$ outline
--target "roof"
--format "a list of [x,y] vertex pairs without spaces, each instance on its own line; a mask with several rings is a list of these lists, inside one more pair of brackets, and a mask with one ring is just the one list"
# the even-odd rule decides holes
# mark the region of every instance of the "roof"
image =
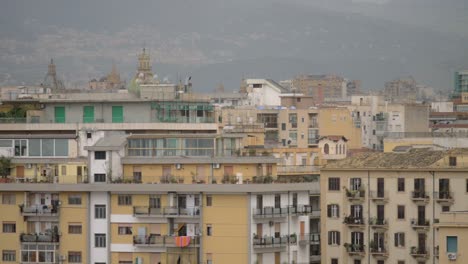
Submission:
[[101,192],[146,194],[153,193],[167,193],[171,192],[194,193],[264,193],[298,191],[307,191],[312,194],[318,194],[321,190],[318,182],[310,183],[289,183],[273,184],[103,184],[52,184],[22,183],[0,184],[0,191],[21,191],[50,192]]
[[97,151],[114,150],[119,150],[122,148],[126,141],[127,136],[125,135],[106,135],[106,136],[100,139],[92,146],[85,147],[85,150]]
[[183,156],[177,156],[175,157],[126,157],[122,158],[122,164],[172,164],[176,163],[185,164],[210,164],[214,163],[225,164],[248,164],[271,163],[278,163],[280,159],[270,156],[238,156],[216,157],[205,157]]
[[47,158],[48,157],[23,158],[25,157],[17,158],[16,157],[11,159],[12,164],[59,164],[80,163],[85,163],[87,162],[87,158],[73,158],[65,157],[61,158],[57,157],[53,157]]
[[336,142],[340,140],[342,140],[346,142],[349,140],[344,137],[345,136],[339,135],[330,135],[326,136],[323,136],[319,138],[319,140],[326,139],[332,140],[332,141]]
[[443,158],[448,154],[461,154],[465,152],[468,153],[468,149],[461,149],[450,151],[435,151],[428,148],[419,148],[417,149],[412,149],[406,152],[394,153],[361,153],[349,158],[344,159],[328,164],[324,167],[325,170],[330,169],[398,169],[425,168],[431,167],[435,163]]

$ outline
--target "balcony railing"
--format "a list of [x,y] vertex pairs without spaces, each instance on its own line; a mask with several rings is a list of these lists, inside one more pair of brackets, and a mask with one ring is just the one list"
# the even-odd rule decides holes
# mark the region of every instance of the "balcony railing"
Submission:
[[189,207],[185,208],[175,207],[169,207],[155,208],[140,206],[134,206],[134,215],[137,217],[178,217],[176,216],[183,217],[196,217],[200,215],[200,207]]
[[444,203],[453,203],[454,199],[453,192],[447,191],[442,191],[440,192],[435,192],[434,195],[434,199],[437,201],[435,202]]
[[344,245],[346,249],[347,252],[351,255],[364,255],[365,253],[365,246],[362,244],[355,244],[345,243]]
[[365,223],[365,222],[364,218],[354,217],[350,216],[346,216],[344,220],[344,224],[346,224],[350,227],[364,227]]
[[321,259],[321,255],[320,251],[312,251],[311,249],[309,259],[310,263],[320,263]]
[[410,255],[416,259],[417,260],[425,260],[429,258],[429,253],[426,247],[411,247],[410,251]]
[[47,243],[58,243],[59,241],[59,236],[58,234],[40,233],[30,234],[26,234],[22,233],[24,234],[20,234],[20,242],[24,242]]
[[386,191],[371,191],[370,194],[370,199],[376,203],[383,202],[383,203],[388,201],[388,192]]
[[289,213],[292,215],[309,215],[313,217],[320,217],[320,210],[312,207],[313,206],[307,205],[296,205],[298,206],[293,206],[289,207]]
[[319,245],[320,243],[320,233],[307,233],[305,234],[300,234],[298,235],[299,245],[303,246],[304,245]]
[[253,217],[256,218],[274,218],[283,217],[287,216],[289,212],[289,208],[287,207],[278,208],[270,207],[263,207],[265,208],[261,208],[253,209]]
[[413,191],[412,194],[411,198],[414,202],[418,203],[425,203],[429,202],[429,197],[428,192],[422,191]]
[[58,216],[59,209],[59,205],[39,205],[41,204],[35,205],[25,206],[23,203],[20,207],[21,214],[24,216]]
[[430,223],[429,219],[411,219],[411,225],[413,229],[418,230],[427,230],[429,228],[430,224]]
[[376,245],[372,245],[370,248],[370,252],[372,256],[379,260],[385,259],[388,258],[388,252],[385,246]]
[[349,201],[360,202],[364,201],[365,195],[365,191],[361,186],[361,189],[357,190],[350,190],[346,188],[345,190],[346,192],[346,197],[347,197]]
[[372,218],[370,219],[369,220],[369,224],[372,228],[377,229],[387,229],[388,227],[388,223],[387,219]]
[[269,236],[265,236],[260,238],[256,237],[253,238],[253,247],[256,248],[262,248],[269,247],[273,248],[278,247],[283,247],[287,245],[287,244],[291,242],[291,238],[288,236],[275,237]]
[[161,236],[151,234],[153,235],[144,236],[138,235],[133,237],[133,243],[135,246],[158,247],[196,247],[200,245],[200,236],[173,236],[165,235]]
[[285,165],[281,166],[277,166],[277,172],[278,174],[285,173],[310,173],[317,172],[320,170],[318,166],[308,165]]

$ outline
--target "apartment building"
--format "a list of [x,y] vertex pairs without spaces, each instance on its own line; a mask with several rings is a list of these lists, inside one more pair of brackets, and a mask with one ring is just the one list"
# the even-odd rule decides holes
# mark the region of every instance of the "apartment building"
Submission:
[[2,231],[0,247],[3,263],[204,263],[320,263],[319,183],[297,184],[144,184],[59,184],[11,183],[0,185],[2,212],[9,212],[0,216]]
[[[468,179],[466,176],[468,151],[464,149],[440,150],[406,148],[400,152],[386,153],[366,153],[331,163],[321,170],[321,207],[328,212],[321,215],[321,233],[325,240],[322,244],[322,263],[345,264],[357,263],[378,264],[392,263],[405,264],[444,263],[447,257],[444,243],[445,237],[454,233],[443,214],[467,210],[466,200]],[[437,228],[437,224],[447,225],[445,232]],[[442,247],[444,255],[438,253]]]

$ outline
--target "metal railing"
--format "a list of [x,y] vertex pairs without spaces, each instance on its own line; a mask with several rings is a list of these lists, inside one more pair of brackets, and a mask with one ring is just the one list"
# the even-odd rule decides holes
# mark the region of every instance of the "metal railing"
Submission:
[[[174,247],[179,246],[181,245],[177,245],[176,240],[177,240],[177,236],[164,235],[156,235],[150,234],[152,235],[137,235],[133,237],[133,244],[136,246],[145,246],[168,247]],[[200,244],[200,236],[184,236],[189,239],[187,246],[199,246]]]
[[412,220],[411,218],[411,226],[414,227],[429,227],[430,225],[430,220],[428,219],[423,218],[421,219],[417,219],[413,218]]
[[365,251],[365,246],[362,244],[350,244],[346,243],[345,246],[347,252],[350,253],[364,253]]
[[453,192],[447,191],[441,191],[437,192],[434,192],[434,199],[439,200],[452,200],[453,198]]
[[388,224],[388,223],[387,219],[386,219],[373,218],[369,219],[369,224],[372,226],[387,226]]
[[274,237],[272,236],[265,236],[260,238],[256,237],[253,238],[253,244],[254,248],[269,247],[278,247],[285,246],[289,243],[292,243],[292,238],[289,236]]
[[344,223],[350,225],[365,225],[365,223],[364,219],[365,218],[359,217],[348,216],[344,218]]
[[200,207],[187,207],[183,208],[174,206],[170,207],[171,206],[167,207],[156,208],[141,206],[133,206],[134,212],[132,213],[136,216],[154,216],[169,217],[173,216],[188,217],[195,217],[200,216]]
[[302,173],[317,172],[321,169],[317,166],[311,165],[279,165],[281,166],[277,166],[277,173],[296,173],[300,172]]
[[253,209],[253,216],[259,218],[266,218],[283,217],[287,216],[289,213],[289,208],[287,207],[276,208],[274,207],[264,207],[262,208],[257,208]]
[[21,214],[24,216],[57,216],[59,212],[59,206],[57,205],[41,205],[41,204],[26,206],[23,204],[21,204],[20,207]]
[[300,245],[307,244],[319,244],[320,242],[320,233],[307,233],[305,234],[299,234],[298,237],[299,243]]
[[428,255],[428,251],[426,247],[411,247],[410,252],[411,255],[415,256],[420,255],[424,255],[422,256]]
[[388,191],[370,191],[370,198],[376,200],[383,200],[388,198]]
[[424,191],[412,191],[412,199],[429,199],[429,197],[428,192]]
[[20,234],[20,242],[35,242],[54,243],[58,243],[59,241],[59,236],[58,234],[40,233],[37,233],[33,234]]

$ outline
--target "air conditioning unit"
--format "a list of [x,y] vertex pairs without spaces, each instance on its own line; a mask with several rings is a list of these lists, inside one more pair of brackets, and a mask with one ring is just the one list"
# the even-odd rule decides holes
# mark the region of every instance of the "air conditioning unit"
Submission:
[[457,254],[455,253],[447,253],[447,255],[448,259],[453,261],[457,259]]
[[213,166],[214,169],[219,169],[220,168],[220,164],[218,163],[214,163]]
[[66,261],[67,260],[67,256],[65,255],[60,255],[59,259],[62,261]]
[[175,165],[176,169],[179,170],[182,168],[182,164],[178,163],[176,164]]

